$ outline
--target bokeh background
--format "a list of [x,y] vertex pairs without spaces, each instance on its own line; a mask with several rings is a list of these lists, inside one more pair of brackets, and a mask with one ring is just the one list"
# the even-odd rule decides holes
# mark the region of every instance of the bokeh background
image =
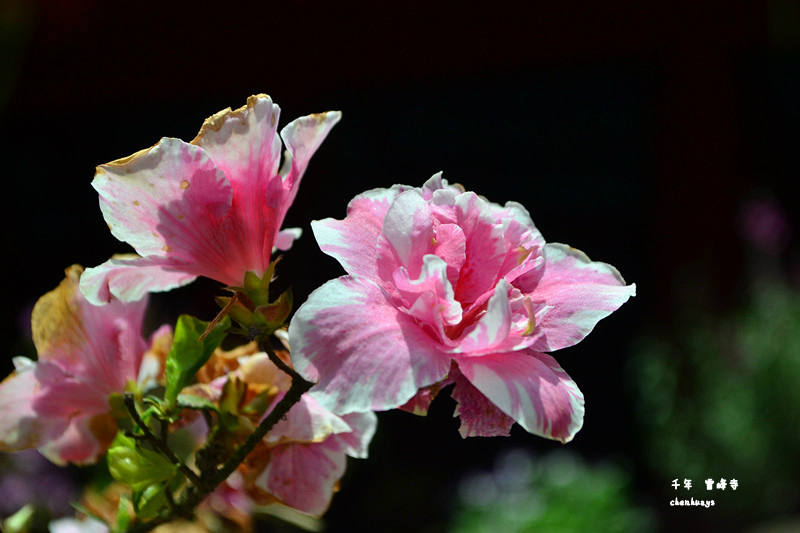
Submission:
[[[280,276],[301,302],[316,286],[343,273],[337,263],[318,251],[307,223],[313,219],[344,216],[348,200],[363,190],[400,183],[419,185],[436,171],[500,204],[512,199],[525,205],[547,240],[569,244],[618,268],[639,294],[577,346],[555,354],[586,395],[585,427],[568,446],[549,442],[516,429],[508,439],[460,439],[448,395],[440,396],[427,419],[399,412],[383,413],[368,461],[352,462],[324,522],[328,531],[368,532],[589,531],[800,531],[800,297],[800,258],[797,235],[800,122],[800,4],[799,0],[621,2],[328,2],[324,1],[127,3],[96,0],[1,0],[0,5],[0,157],[3,186],[2,232],[4,375],[14,355],[33,355],[27,320],[36,298],[56,286],[71,263],[93,266],[128,248],[108,233],[90,183],[96,166],[153,145],[163,136],[193,139],[204,118],[226,107],[240,107],[252,93],[267,92],[282,106],[282,123],[304,114],[339,108],[344,116],[313,159],[286,223],[307,231],[281,264]],[[3,457],[0,472],[0,517],[10,515],[18,501],[34,500],[63,514],[63,508],[43,497],[59,494],[33,455]],[[207,320],[215,315],[215,283],[200,281],[177,292],[152,298],[153,326],[187,311]],[[674,497],[716,500],[712,509],[669,506]],[[707,491],[704,480],[737,479],[739,487]],[[263,531],[292,529],[267,519]]]

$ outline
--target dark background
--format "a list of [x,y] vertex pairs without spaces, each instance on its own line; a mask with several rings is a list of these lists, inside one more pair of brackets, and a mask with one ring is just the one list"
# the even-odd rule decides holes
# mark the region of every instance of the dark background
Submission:
[[[108,233],[90,183],[96,166],[150,146],[164,135],[191,140],[206,117],[226,107],[239,108],[250,94],[268,92],[282,108],[282,123],[312,112],[340,109],[344,116],[314,157],[285,224],[307,230],[279,268],[300,302],[321,283],[343,273],[337,263],[318,251],[308,225],[310,219],[344,216],[347,201],[362,190],[402,183],[419,186],[436,171],[499,204],[514,199],[527,207],[547,241],[565,242],[617,267],[639,294],[579,345],[556,355],[587,396],[585,427],[568,447],[589,459],[621,457],[632,470],[640,500],[667,513],[658,493],[670,483],[640,467],[639,443],[622,377],[632,338],[644,332],[669,330],[679,308],[698,304],[722,312],[739,301],[743,289],[742,248],[737,219],[742,202],[755,194],[771,193],[793,218],[798,194],[800,3],[795,0],[649,3],[643,2],[437,2],[410,0],[399,3],[326,1],[132,4],[96,0],[50,1],[4,0],[0,5],[0,162],[2,166],[4,327],[12,355],[28,354],[26,318],[36,298],[56,286],[70,263],[94,266],[128,248]],[[369,461],[353,462],[326,518],[330,531],[440,531],[450,514],[456,482],[466,470],[488,465],[499,450],[519,445],[540,453],[562,447],[516,430],[510,439],[460,439],[450,400],[442,397],[426,420],[402,413],[384,413]],[[202,280],[178,292],[154,297],[154,316],[167,321],[183,311],[211,319],[216,284]]]

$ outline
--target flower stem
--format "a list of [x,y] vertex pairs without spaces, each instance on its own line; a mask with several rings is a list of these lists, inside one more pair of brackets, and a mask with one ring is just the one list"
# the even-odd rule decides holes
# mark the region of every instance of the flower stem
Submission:
[[[194,484],[200,486],[202,482],[195,472],[191,469],[171,450],[167,444],[164,431],[162,428],[162,438],[156,437],[150,429],[148,425],[143,421],[136,408],[134,395],[127,391],[124,395],[124,403],[129,413],[139,428],[143,431],[145,440],[148,442],[173,464],[177,466],[178,470],[190,481]],[[160,422],[164,428],[164,422]]]
[[145,533],[162,524],[180,517],[190,516],[196,506],[232,474],[254,448],[264,437],[288,412],[313,385],[304,379],[278,357],[269,343],[269,339],[259,337],[259,346],[280,369],[288,374],[293,379],[290,388],[241,446],[235,451],[222,467],[208,472],[202,472],[199,482],[192,481],[193,485],[187,486],[175,502],[174,508],[147,522],[135,524],[128,529],[128,533]]

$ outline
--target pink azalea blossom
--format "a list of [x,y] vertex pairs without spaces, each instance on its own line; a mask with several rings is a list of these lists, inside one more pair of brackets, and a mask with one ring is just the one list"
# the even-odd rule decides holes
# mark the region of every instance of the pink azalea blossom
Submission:
[[[140,257],[116,257],[85,273],[81,288],[92,303],[103,304],[113,296],[125,301],[137,300],[150,291],[164,291],[187,284],[199,276],[211,278],[231,286],[242,286],[247,271],[264,276],[274,249],[288,249],[301,230],[292,228],[279,231],[311,157],[341,116],[339,112],[316,114],[296,119],[276,134],[280,108],[266,95],[251,96],[246,106],[232,112],[229,107],[207,119],[196,138],[189,143],[173,138],[164,138],[155,146],[99,167],[92,184],[99,194],[102,213],[114,236],[132,245]],[[281,137],[287,148],[280,168]]]
[[[366,458],[369,443],[376,430],[377,418],[373,412],[355,413],[338,416],[321,406],[318,401],[305,393],[282,420],[278,422],[257,446],[227,485],[217,490],[216,498],[230,498],[232,494],[243,492],[254,501],[261,504],[279,502],[299,511],[318,517],[326,511],[345,471],[347,457]],[[218,354],[209,363],[223,369],[225,364],[217,365],[223,357],[228,359],[227,365],[237,366],[234,371],[213,380],[209,385],[196,385],[194,391],[212,399],[217,399],[228,379],[236,378],[247,384],[249,391],[245,397],[253,396],[254,391],[273,391],[271,405],[277,404],[291,384],[290,378],[273,364],[264,352],[248,355],[239,355],[235,362],[228,356]],[[230,355],[238,355],[240,351],[232,351]],[[206,376],[199,374],[201,381]]]
[[54,290],[39,299],[32,313],[33,338],[38,354],[38,362],[20,356],[14,359],[15,371],[0,384],[0,451],[14,451],[35,447],[55,464],[75,463],[80,464],[94,463],[106,451],[117,430],[109,399],[114,394],[147,386],[159,373],[159,347],[171,334],[168,327],[157,330],[149,343],[142,338],[141,331],[147,299],[130,304],[115,300],[103,309],[89,304],[78,290],[82,267],[75,265],[66,270],[66,279]]
[[462,436],[507,435],[514,421],[532,433],[566,442],[581,428],[585,401],[579,389],[548,352],[574,345],[586,336],[600,320],[621,306],[635,291],[610,264],[590,261],[584,253],[562,244],[546,243],[523,206],[511,201],[502,207],[449,184],[438,173],[419,188],[403,186],[368,191],[351,200],[345,220],[327,219],[311,223],[321,250],[339,260],[349,275],[330,281],[315,291],[295,314],[289,330],[294,366],[303,377],[317,383],[310,393],[325,407],[339,414],[400,407],[423,415],[439,388],[453,382]]

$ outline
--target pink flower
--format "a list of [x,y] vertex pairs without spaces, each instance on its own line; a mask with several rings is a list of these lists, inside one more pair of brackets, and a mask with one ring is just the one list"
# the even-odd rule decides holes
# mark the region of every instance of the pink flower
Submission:
[[[148,291],[164,291],[187,284],[201,275],[232,286],[241,286],[248,270],[262,278],[267,268],[274,248],[286,250],[300,233],[299,229],[279,230],[310,159],[340,117],[339,111],[298,118],[276,135],[280,108],[266,95],[249,97],[247,105],[235,111],[226,109],[207,119],[196,138],[189,143],[173,138],[164,138],[153,147],[99,167],[92,184],[99,194],[101,210],[114,236],[130,244],[141,257],[112,259],[96,268],[88,269],[82,280],[82,289],[91,303],[107,303],[112,295],[124,301],[138,300]],[[288,148],[279,171],[281,137]]]
[[149,344],[141,336],[146,299],[129,305],[115,300],[102,309],[86,302],[78,288],[82,267],[75,265],[66,270],[66,279],[54,290],[40,298],[32,313],[33,338],[38,354],[37,363],[21,356],[14,359],[15,372],[0,384],[0,451],[14,451],[35,447],[55,464],[69,463],[84,464],[95,462],[107,449],[117,430],[116,423],[109,400],[113,394],[145,386],[159,374],[159,350],[165,338],[171,338],[169,327],[156,330]]
[[311,223],[321,250],[339,260],[349,275],[330,281],[315,291],[295,314],[289,329],[294,367],[306,379],[317,382],[311,393],[323,406],[338,414],[400,407],[423,414],[440,387],[454,382],[453,397],[457,400],[462,436],[507,435],[514,421],[531,433],[567,442],[582,426],[584,398],[578,388],[548,352],[576,344],[590,332],[597,322],[621,306],[635,291],[611,265],[591,261],[582,252],[561,244],[546,243],[523,207],[511,201],[502,207],[447,183],[438,173],[419,188],[403,186],[368,191],[351,200],[345,220],[327,219]]
[[[312,516],[321,516],[327,509],[345,471],[347,457],[367,458],[367,448],[376,428],[377,418],[373,412],[357,413],[338,416],[325,409],[310,395],[304,394],[281,421],[277,423],[251,453],[225,487],[217,491],[217,498],[232,496],[230,490],[243,491],[257,503],[264,504],[279,502]],[[211,381],[209,385],[196,385],[193,390],[217,401],[228,379],[240,379],[247,387],[243,402],[267,391],[271,399],[270,405],[277,404],[291,385],[290,377],[276,367],[262,351],[245,356],[240,348],[226,354],[218,350],[208,363],[218,371],[228,366],[236,367],[233,371]],[[254,425],[267,414],[263,414],[252,421]],[[201,381],[211,376],[200,373]]]

